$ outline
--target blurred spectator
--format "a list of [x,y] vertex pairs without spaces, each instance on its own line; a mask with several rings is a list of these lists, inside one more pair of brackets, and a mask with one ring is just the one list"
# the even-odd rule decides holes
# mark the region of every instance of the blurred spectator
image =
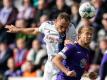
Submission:
[[11,53],[13,53],[11,49],[9,49],[7,44],[5,42],[1,42],[0,45],[0,73],[2,73],[2,74],[8,69],[7,66],[7,60],[14,55]]
[[[65,0],[66,5],[70,7],[71,6],[76,3],[79,3],[80,5],[81,1],[82,0]],[[84,0],[86,1],[88,0]]]
[[88,19],[82,18],[78,25],[77,24],[76,31],[78,31],[78,29],[82,26],[87,26],[92,25],[91,21]]
[[16,70],[15,66],[15,62],[13,58],[9,58],[7,64],[7,65],[9,69],[5,72],[4,76],[4,80],[8,80],[8,77],[17,77],[22,75],[22,71],[20,70]]
[[34,20],[34,21],[37,25],[39,21],[41,16],[45,14],[49,16],[50,16],[50,13],[49,8],[48,10],[46,3],[48,2],[45,0],[38,0],[38,6],[36,12],[36,16]]
[[33,29],[35,27],[39,27],[41,24],[42,23],[49,20],[49,16],[46,14],[44,14],[40,16],[39,21],[39,22],[35,24],[34,22],[32,25]]
[[99,29],[101,29],[101,19],[103,11],[107,8],[107,6],[104,6],[107,4],[104,4],[103,0],[91,0],[92,3],[96,9],[96,15],[94,19],[93,25],[98,33]]
[[78,24],[79,23],[81,18],[79,14],[79,4],[78,3],[74,3],[73,5],[72,3],[71,10],[71,21],[74,25],[76,28]]
[[23,3],[22,8],[20,8],[17,18],[19,19],[23,19],[28,20],[28,22],[32,23],[30,22],[34,19],[35,15],[35,10],[32,5],[32,0],[23,0]]
[[0,73],[0,80],[4,80],[2,79],[4,78],[2,73]]
[[97,71],[98,72],[100,64],[101,64],[101,59],[102,61],[103,54],[107,48],[106,39],[107,38],[104,38],[100,39],[98,47],[98,49],[97,49],[95,54],[94,57],[93,63],[90,68],[90,71]]
[[17,9],[20,9],[22,4],[22,0],[14,0],[14,4]]
[[[17,10],[14,6],[13,4],[13,0],[3,0],[3,6],[0,10],[0,27],[4,27],[6,25],[14,24],[17,16],[18,11]],[[5,29],[3,28],[4,29],[0,29],[0,41],[6,41],[8,43],[12,43],[14,41],[15,35],[11,33],[7,33]],[[8,41],[8,39],[9,39],[9,40]]]
[[3,4],[2,0],[0,0],[0,9],[2,6],[2,2]]
[[46,50],[42,48],[42,47],[41,43],[37,40],[34,40],[32,43],[32,47],[28,53],[27,58],[27,60],[32,62],[34,64],[40,67],[41,65],[41,59],[46,56],[47,56]]
[[43,60],[40,68],[36,70],[37,76],[39,77],[43,77],[45,66],[47,59],[48,58],[44,58],[44,60]]
[[33,4],[35,8],[36,7],[37,9],[38,4],[38,0],[33,0]]
[[20,38],[16,40],[16,47],[18,47],[14,49],[14,56],[16,68],[21,68],[22,64],[24,63],[26,59],[27,51],[25,48],[25,40],[21,38]]
[[[28,49],[31,48],[31,43],[36,37],[33,35],[28,35],[21,33],[17,33],[16,35],[16,39],[21,38],[25,39],[26,40],[26,44],[25,42],[26,45],[27,50]],[[26,28],[28,25],[27,21],[23,19],[17,19],[16,22],[15,26],[21,28]]]
[[13,5],[13,0],[3,0],[3,6],[0,10],[0,26],[3,26],[9,24],[14,24],[14,22],[15,22],[18,11],[17,10]]
[[48,15],[44,14],[40,17],[40,24],[44,22],[49,20],[49,19]]
[[103,41],[105,45],[106,46],[102,46],[106,49],[105,50],[103,53],[104,54],[102,60],[101,59],[100,71],[99,70],[100,76],[100,80],[107,80],[105,79],[107,75],[107,38],[104,38]]
[[98,36],[98,40],[99,40],[104,37],[107,37],[107,9],[106,12],[103,13],[102,18],[102,23],[103,27],[100,31],[99,29]]
[[28,26],[26,20],[22,19],[17,19],[15,25],[17,27],[22,28],[26,28]]
[[[64,12],[69,13],[67,14],[71,14],[70,9],[69,7],[65,5],[65,0],[56,0],[56,5],[51,9],[51,13],[50,18],[52,20],[57,18],[55,17],[57,17],[59,13]],[[53,14],[54,14],[54,15],[53,16]]]
[[32,72],[33,65],[31,61],[26,61],[24,65],[25,71],[24,69],[23,76],[24,77],[36,77],[36,71]]

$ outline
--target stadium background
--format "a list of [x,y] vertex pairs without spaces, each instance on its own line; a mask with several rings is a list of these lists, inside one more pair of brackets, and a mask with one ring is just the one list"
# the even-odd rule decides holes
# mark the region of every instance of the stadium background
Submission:
[[[95,32],[94,37],[90,45],[90,52],[91,50],[89,65],[87,70],[90,71],[94,71],[99,72],[100,65],[105,49],[107,49],[107,46],[104,41],[103,38],[107,37],[107,8],[106,3],[107,5],[107,0],[91,0],[94,5],[96,9],[96,16],[92,19],[89,21],[86,19],[81,19],[81,18],[78,12],[79,7],[82,2],[89,1],[87,0],[65,0],[65,3],[64,0],[0,0],[0,46],[0,80],[6,80],[10,77],[14,77],[14,80],[18,77],[25,78],[27,78],[33,80],[31,77],[35,78],[35,80],[37,80],[36,78],[40,77],[41,78],[43,77],[44,65],[46,63],[47,57],[45,46],[45,44],[43,40],[43,34],[40,34],[36,36],[34,35],[27,35],[20,33],[7,33],[5,28],[3,28],[7,25],[13,24],[14,25],[18,27],[39,27],[39,25],[45,21],[49,20],[53,20],[56,19],[57,15],[62,12],[67,12],[71,17],[71,21],[74,25],[76,29],[76,30],[83,25],[90,25],[95,28]],[[9,72],[9,70],[13,70],[13,72]]]

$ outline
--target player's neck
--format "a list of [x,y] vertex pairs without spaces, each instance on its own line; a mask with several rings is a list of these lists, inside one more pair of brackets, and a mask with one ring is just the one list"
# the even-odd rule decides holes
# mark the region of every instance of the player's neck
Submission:
[[89,45],[87,45],[84,43],[82,42],[84,41],[79,40],[77,41],[79,45],[85,48],[88,48]]

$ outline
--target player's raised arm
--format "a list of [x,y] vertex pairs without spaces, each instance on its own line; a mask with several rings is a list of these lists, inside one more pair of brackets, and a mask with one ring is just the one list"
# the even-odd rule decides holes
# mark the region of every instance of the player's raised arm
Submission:
[[8,25],[5,27],[7,30],[7,32],[14,33],[21,33],[28,34],[37,35],[39,32],[38,28],[20,28],[16,27],[13,25]]
[[65,67],[62,63],[62,62],[64,58],[60,55],[59,54],[55,56],[52,61],[53,61],[54,64],[63,72],[68,76],[71,77],[75,77],[76,76],[76,72],[72,70],[73,71],[71,71]]

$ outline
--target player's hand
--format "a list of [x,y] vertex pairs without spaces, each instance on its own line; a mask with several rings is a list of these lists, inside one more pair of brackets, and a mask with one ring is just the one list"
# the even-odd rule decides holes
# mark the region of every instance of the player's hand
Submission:
[[7,32],[12,32],[13,33],[18,32],[18,28],[12,25],[6,25],[6,27],[5,27],[7,30]]
[[68,71],[66,74],[67,76],[72,77],[76,77],[76,73],[73,69],[72,71]]
[[88,75],[90,79],[96,79],[97,77],[97,73],[95,72],[90,72]]

